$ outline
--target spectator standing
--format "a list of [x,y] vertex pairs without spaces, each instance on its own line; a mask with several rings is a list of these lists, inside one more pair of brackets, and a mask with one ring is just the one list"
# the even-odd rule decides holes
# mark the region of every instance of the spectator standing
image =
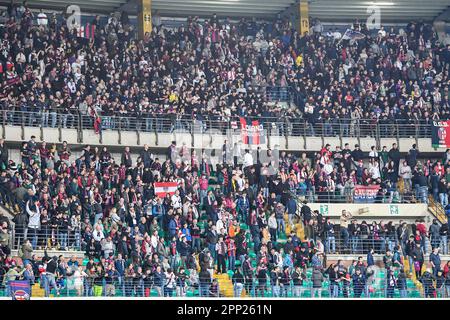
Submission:
[[441,270],[441,258],[439,252],[440,248],[438,247],[434,247],[431,254],[429,256],[429,261],[432,267],[432,275],[435,277],[437,277],[438,272],[442,271]]

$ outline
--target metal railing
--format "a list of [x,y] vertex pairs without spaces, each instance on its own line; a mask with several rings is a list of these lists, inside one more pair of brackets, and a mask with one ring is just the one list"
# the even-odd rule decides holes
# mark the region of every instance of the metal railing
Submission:
[[[352,137],[357,138],[372,137],[377,139],[386,137],[409,138],[431,138],[431,125],[429,121],[415,121],[399,119],[391,121],[387,123],[370,119],[336,119],[311,123],[304,119],[300,118],[285,117],[258,117],[267,135],[276,136]],[[234,116],[230,117],[204,116],[194,119],[189,115],[161,115],[143,113],[136,115],[129,114],[115,115],[100,115],[102,130],[111,130],[136,131],[164,133],[170,133],[176,131],[183,131],[191,133],[202,133],[214,129],[226,134],[227,130],[239,129],[239,117]],[[67,113],[55,112],[31,112],[3,110],[0,114],[0,121],[1,125],[61,128],[94,129],[94,117],[76,112]]]
[[[221,287],[220,283],[214,288],[209,284],[192,283],[186,280],[184,286],[176,285],[168,287],[163,285],[155,285],[147,276],[102,278],[86,276],[68,277],[60,277],[53,275],[41,274],[32,284],[32,296],[52,297],[83,297],[87,299],[91,297],[201,297],[216,297],[295,298],[425,298],[424,288],[417,288],[410,280],[406,280],[406,288],[388,287],[386,278],[376,276],[364,285],[354,285],[352,280],[346,281],[341,279],[337,284],[332,284],[326,276],[321,286],[313,286],[310,275],[300,285],[294,285],[291,279],[289,283],[271,284],[270,280],[261,281],[261,279],[255,278],[249,283],[232,284]],[[432,297],[441,298],[450,298],[450,287],[441,286]],[[10,296],[10,291],[7,284],[0,292],[0,296]]]
[[[362,255],[366,255],[373,248],[376,254],[385,254],[388,249],[393,253],[395,248],[398,247],[400,256],[403,256],[405,249],[404,244],[402,244],[397,240],[395,236],[388,236],[384,235],[380,236],[374,236],[373,234],[353,236],[349,236],[346,240],[339,231],[335,231],[334,236],[325,236],[323,242],[326,254],[341,254]],[[424,255],[430,254],[434,246],[441,248],[440,252],[444,254],[448,254],[448,240],[445,236],[445,238],[434,240],[433,244],[427,237],[424,241],[421,248]]]
[[46,248],[48,250],[73,250],[77,251],[82,250],[82,246],[83,242],[80,230],[71,230],[47,227],[43,228],[35,229],[30,228],[20,229],[16,227],[11,234],[12,242],[12,249],[19,249],[22,245],[25,239],[29,240],[34,250],[42,250]]
[[409,203],[418,203],[424,201],[416,192],[402,192],[398,187],[394,190],[387,190],[381,194],[377,194],[372,201],[355,201],[354,196],[354,188],[343,188],[340,190],[319,192],[315,190],[314,186],[304,189],[300,189],[292,190],[300,201],[306,200],[311,203],[390,203],[394,204]]

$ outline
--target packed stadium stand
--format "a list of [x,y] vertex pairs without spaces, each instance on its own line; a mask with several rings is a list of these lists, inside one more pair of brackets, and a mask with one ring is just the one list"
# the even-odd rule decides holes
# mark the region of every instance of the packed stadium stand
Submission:
[[[112,8],[97,1],[80,1],[83,12],[79,25],[69,28],[70,14],[58,0],[3,3],[0,30],[0,296],[14,296],[12,285],[20,279],[31,285],[30,297],[163,297],[450,298],[449,216],[450,150],[432,140],[446,141],[446,129],[434,131],[435,125],[450,119],[450,49],[448,29],[449,2],[437,0],[425,5],[419,1],[393,1],[399,5],[383,11],[381,25],[374,29],[356,17],[367,8],[340,0],[341,9],[330,9],[324,0],[311,1],[305,17],[304,1],[261,2],[258,11],[252,1],[237,2],[235,7],[193,1],[153,1],[153,12],[132,8],[132,2],[110,0]],[[295,25],[308,20],[308,30]]]

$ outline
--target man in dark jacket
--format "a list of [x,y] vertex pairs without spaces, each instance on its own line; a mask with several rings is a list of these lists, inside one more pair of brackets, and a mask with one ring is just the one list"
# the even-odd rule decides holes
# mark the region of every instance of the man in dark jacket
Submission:
[[45,287],[45,294],[48,298],[53,287],[58,293],[58,288],[56,284],[56,275],[58,267],[58,259],[56,256],[52,257],[53,258],[48,257],[47,253],[45,250],[45,255],[43,259],[45,261],[46,267],[45,278],[46,276]]
[[237,268],[234,273],[232,279],[232,281],[234,289],[234,297],[241,297],[241,296],[245,281],[244,277],[240,271],[240,268]]
[[303,207],[302,205],[300,213],[302,218],[305,225],[307,225],[311,219],[312,216],[311,209],[307,204],[307,202],[305,199],[303,202]]
[[162,270],[160,265],[158,265],[153,275],[153,282],[155,289],[160,297],[163,296],[163,289],[165,281],[165,274]]
[[361,269],[357,268],[356,267],[355,272],[352,277],[353,291],[355,299],[356,298],[361,298],[361,295],[366,285],[366,277],[361,273]]
[[8,166],[9,151],[4,141],[4,139],[0,139],[0,169],[5,170]]
[[206,269],[202,269],[199,273],[199,292],[201,297],[205,297],[209,296],[209,291],[211,284],[211,277],[210,272]]
[[394,168],[395,172],[398,172],[400,159],[401,155],[396,143],[393,143],[391,150],[388,152],[388,156],[390,160],[394,161]]
[[364,154],[362,150],[361,150],[359,145],[357,144],[356,143],[355,148],[351,153],[351,157],[352,156],[354,162],[359,162],[359,161],[364,159]]
[[436,297],[436,293],[433,281],[437,279],[433,276],[428,270],[419,278],[419,280],[422,284],[424,288],[424,297],[427,298],[434,298]]
[[208,248],[215,260],[216,256],[216,244],[218,241],[218,236],[215,225],[211,225],[206,234],[206,243],[208,244]]
[[403,269],[400,269],[399,272],[397,279],[397,287],[399,290],[400,294],[400,298],[407,298],[407,280],[406,275]]
[[141,161],[144,163],[144,167],[146,168],[150,168],[153,161],[152,161],[151,157],[151,153],[147,144],[144,145],[144,150],[141,151],[140,154]]
[[433,219],[433,223],[431,224],[429,228],[429,232],[431,243],[432,248],[435,248],[439,246],[440,242],[440,227],[438,223],[437,219]]
[[280,295],[280,288],[282,275],[278,266],[277,266],[271,271],[270,275],[270,279],[272,290],[272,296],[275,297],[279,297]]
[[307,279],[306,274],[305,274],[300,266],[297,266],[294,271],[293,271],[291,276],[294,288],[293,289],[293,296],[297,297],[301,297],[301,291],[303,284],[303,280]]
[[413,144],[406,157],[407,163],[411,168],[413,168],[415,167],[417,163],[417,159],[419,154],[419,151],[416,144]]
[[[449,231],[448,222],[447,224],[443,224],[441,225],[439,233],[440,233],[440,246],[442,246],[442,253],[443,255],[447,255],[448,253],[448,235]],[[450,222],[450,219],[449,220]]]
[[132,167],[132,161],[130,152],[130,148],[129,147],[125,147],[125,149],[123,153],[122,152],[121,160],[121,164],[125,165],[125,166],[127,169],[131,167]]
[[415,247],[411,252],[411,255],[414,262],[414,264],[417,264],[417,269],[415,265],[414,265],[414,266],[416,273],[416,278],[420,278],[422,274],[422,268],[424,261],[424,257],[423,252],[421,248],[419,243],[417,243]]
[[438,272],[441,271],[441,259],[439,253],[439,247],[434,247],[432,252],[429,256],[429,260],[432,267],[432,270],[433,276],[437,276]]

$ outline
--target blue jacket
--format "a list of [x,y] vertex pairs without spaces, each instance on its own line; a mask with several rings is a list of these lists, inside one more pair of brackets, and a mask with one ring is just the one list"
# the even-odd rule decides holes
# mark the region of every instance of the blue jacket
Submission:
[[182,235],[183,233],[186,237],[186,240],[189,241],[193,240],[192,239],[191,235],[190,230],[189,228],[183,228],[182,231]]
[[162,204],[160,205],[157,204],[152,207],[152,215],[157,216],[164,215],[165,213],[165,208]]
[[287,208],[288,214],[292,215],[296,215],[295,214],[297,210],[297,204],[295,200],[291,198],[288,202],[287,204]]
[[353,285],[354,289],[357,289],[362,290],[364,287],[366,283],[366,279],[364,275],[362,274],[361,274],[358,276],[355,272],[352,277]]
[[123,260],[117,260],[114,262],[115,268],[120,276],[123,276],[125,271],[125,260],[121,259]]
[[171,219],[169,223],[169,226],[170,234],[172,237],[176,235],[176,231],[177,225],[174,219]]
[[153,276],[154,285],[158,287],[162,287],[164,285],[165,275],[163,272],[157,273],[159,272],[155,272]]
[[237,210],[242,213],[244,214],[248,214],[250,203],[249,205],[249,200],[247,196],[244,203],[244,197],[242,197],[238,199],[237,204]]
[[372,253],[369,252],[367,255],[367,265],[370,266],[375,265],[374,259]]

